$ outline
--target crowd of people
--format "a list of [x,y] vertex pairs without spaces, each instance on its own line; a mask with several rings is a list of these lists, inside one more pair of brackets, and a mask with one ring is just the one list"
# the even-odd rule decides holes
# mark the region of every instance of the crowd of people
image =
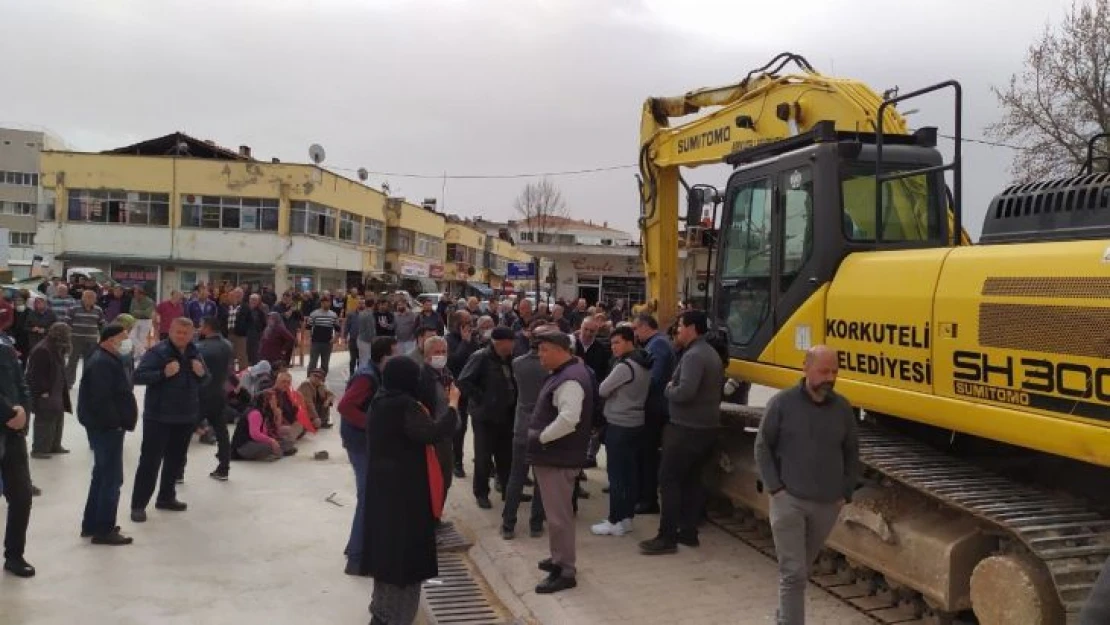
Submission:
[[[702,476],[719,436],[721,399],[736,396],[737,382],[725,379],[727,353],[711,339],[709,318],[700,310],[684,310],[665,332],[650,308],[577,302],[533,305],[529,299],[484,302],[471,298],[418,302],[399,294],[253,292],[243,287],[199,288],[155,304],[143,292],[50,283],[45,297],[0,303],[0,413],[12,415],[0,430],[0,485],[8,501],[4,570],[24,578],[36,574],[23,555],[33,493],[28,457],[45,460],[68,452],[61,446],[64,414],[74,410],[87,433],[94,463],[80,534],[103,546],[132,544],[117,523],[124,438],[139,425],[135,386],[145,386],[141,450],[129,504],[131,522],[146,523],[148,506],[173,513],[188,510],[177,496],[193,435],[217,446],[215,480],[227,481],[232,460],[267,462],[294,455],[301,437],[339,423],[340,437],[353,469],[358,497],[345,550],[347,575],[373,577],[372,625],[411,623],[418,608],[421,583],[437,576],[436,533],[449,526],[444,507],[453,481],[468,477],[463,448],[468,431],[474,440],[470,492],[478,509],[493,510],[492,491],[500,493],[500,536],[514,541],[520,504],[529,502],[528,527],[532,538],[548,534],[550,556],[537,564],[546,575],[534,589],[544,595],[577,586],[576,519],[586,468],[595,467],[600,446],[606,447],[608,514],[589,528],[594,535],[620,537],[629,534],[637,517],[659,515],[655,536],[638,544],[642,555],[663,555],[698,546],[705,504]],[[818,552],[856,485],[858,467],[855,416],[847,402],[833,391],[837,370],[836,350],[817,345],[806,353],[802,380],[771,399],[756,439],[756,458],[763,486],[771,498],[770,513],[780,572],[779,623],[803,623],[805,583]],[[345,344],[352,355],[345,391],[336,397],[327,386],[332,349]],[[308,376],[296,389],[290,371],[308,347]],[[83,362],[75,407],[69,396]],[[24,441],[34,414],[31,453]]]

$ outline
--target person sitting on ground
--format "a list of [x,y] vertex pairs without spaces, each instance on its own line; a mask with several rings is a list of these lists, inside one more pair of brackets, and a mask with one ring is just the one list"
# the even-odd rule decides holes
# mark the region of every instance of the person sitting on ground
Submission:
[[264,383],[268,387],[272,387],[274,382],[272,368],[270,362],[266,360],[262,360],[239,374],[239,388],[248,392],[248,403],[261,391]]
[[252,407],[247,413],[246,418],[239,420],[231,441],[231,459],[236,460],[276,460],[296,453],[296,448],[294,444],[295,436],[291,428],[279,424],[281,410],[279,393],[272,388],[267,388],[255,397]]
[[317,429],[310,416],[302,396],[292,386],[292,375],[285,369],[276,374],[274,388],[278,393],[282,419],[278,424],[290,426],[296,439],[300,439],[307,433],[315,433]]
[[335,400],[335,394],[326,386],[326,373],[323,369],[317,368],[309,371],[307,379],[299,385],[298,391],[302,398],[310,419],[316,427],[326,429],[331,428],[330,409]]

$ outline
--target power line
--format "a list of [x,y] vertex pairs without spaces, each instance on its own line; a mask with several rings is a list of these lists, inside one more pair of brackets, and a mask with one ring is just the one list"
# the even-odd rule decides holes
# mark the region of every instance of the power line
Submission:
[[[632,169],[638,168],[635,164],[602,166],[580,169],[525,173],[455,174],[434,174],[367,170],[368,175],[384,177],[436,180],[486,180],[554,177],[582,175]],[[975,138],[963,137],[961,141],[965,142],[1022,151],[1029,149],[1027,147]],[[358,172],[359,168],[328,166],[327,169],[349,172]],[[938,134],[939,137],[951,140],[955,139],[954,135]]]
[[[492,179],[515,179],[566,176],[588,174],[636,168],[636,164],[597,167],[573,170],[525,173],[488,174],[428,174],[376,171],[366,170],[369,175],[389,177],[439,180],[444,179],[452,180],[465,179],[475,180]],[[355,168],[341,167],[329,167],[329,169],[354,172],[359,170]]]

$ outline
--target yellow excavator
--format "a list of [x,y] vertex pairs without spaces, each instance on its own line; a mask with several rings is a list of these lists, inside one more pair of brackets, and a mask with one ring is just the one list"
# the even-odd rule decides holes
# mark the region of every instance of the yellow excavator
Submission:
[[[839,391],[860,411],[864,479],[852,504],[846,506],[820,564],[822,585],[884,622],[950,623],[972,618],[984,625],[1054,625],[1076,619],[1110,550],[1110,178],[1089,163],[1076,177],[1011,186],[992,199],[978,244],[972,245],[961,224],[961,87],[952,80],[909,93],[880,95],[858,80],[823,76],[799,55],[784,53],[733,85],[645,101],[642,117],[640,155],[641,222],[649,298],[665,323],[677,309],[680,191],[686,186],[687,228],[707,225],[716,233],[709,314],[730,355],[729,377],[781,389],[797,382],[806,349],[824,343],[840,351]],[[758,527],[768,508],[750,451],[760,411],[740,407],[727,412],[713,487],[735,514],[727,527]],[[937,145],[937,128],[910,129],[897,106],[924,95],[952,93],[955,101],[952,158],[946,162]],[[679,168],[723,163],[734,166],[724,187],[684,184]]]

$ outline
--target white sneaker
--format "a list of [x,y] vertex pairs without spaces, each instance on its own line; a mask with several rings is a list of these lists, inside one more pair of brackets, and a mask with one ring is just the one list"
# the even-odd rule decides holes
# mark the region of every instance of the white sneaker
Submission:
[[623,536],[626,532],[622,523],[613,524],[606,520],[591,526],[591,532],[595,535],[600,535]]
[[621,521],[620,524],[626,534],[632,532],[633,528],[633,518],[626,518]]

